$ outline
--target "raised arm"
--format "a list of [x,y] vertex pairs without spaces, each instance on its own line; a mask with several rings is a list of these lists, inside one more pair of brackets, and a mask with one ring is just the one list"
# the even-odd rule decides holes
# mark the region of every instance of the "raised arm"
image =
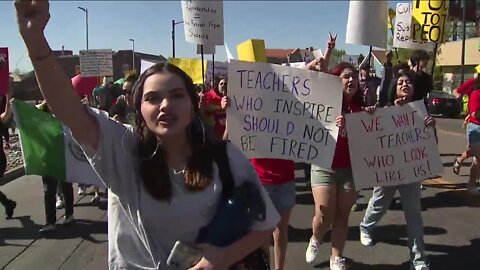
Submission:
[[17,16],[17,21],[20,33],[25,43],[34,68],[39,87],[55,116],[69,128],[79,143],[93,147],[96,150],[99,138],[99,130],[96,122],[94,118],[90,116],[73,89],[70,79],[65,74],[58,62],[53,55],[50,47],[44,35],[44,30],[50,18],[49,9],[49,2],[46,0],[16,0],[15,5]]
[[336,43],[336,39],[338,35],[337,33],[334,37],[329,31],[329,38],[327,42],[327,48],[325,51],[324,55],[324,59],[325,63],[324,62],[323,69],[325,69],[321,71],[326,72],[328,71],[328,69],[329,61],[335,47]]

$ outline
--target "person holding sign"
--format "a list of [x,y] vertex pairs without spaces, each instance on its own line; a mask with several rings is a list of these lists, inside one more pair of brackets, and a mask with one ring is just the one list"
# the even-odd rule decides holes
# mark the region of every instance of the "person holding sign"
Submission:
[[[214,154],[216,147],[205,133],[198,108],[198,98],[192,79],[183,71],[174,65],[161,63],[148,68],[135,84],[134,95],[137,129],[132,131],[99,111],[88,108],[82,104],[53,54],[44,34],[44,30],[50,17],[48,1],[19,0],[15,2],[18,27],[32,61],[40,88],[56,117],[69,128],[103,182],[117,198],[116,203],[110,203],[108,222],[114,230],[109,231],[109,269],[171,269],[167,265],[167,258],[171,253],[198,261],[189,269],[226,269],[267,242],[279,220],[279,216],[248,159],[232,144],[223,144],[233,183],[229,186],[223,186]],[[246,186],[253,189],[263,203],[262,218],[254,221],[242,237],[222,248],[201,244],[201,249],[191,248],[196,254],[191,254],[175,246],[189,247],[188,243],[195,242],[200,231],[213,219],[222,197],[222,188],[233,187],[233,191],[241,192],[237,186]]]
[[[346,269],[345,259],[343,256],[343,251],[348,233],[348,221],[352,206],[356,203],[357,195],[354,185],[350,159],[348,142],[344,117],[343,115],[336,118],[336,124],[340,128],[331,170],[312,165],[311,176],[311,181],[312,191],[315,202],[315,215],[312,222],[312,227],[313,233],[306,251],[306,262],[312,264],[316,262],[318,258],[320,244],[326,231],[331,228],[332,230],[332,254],[330,258],[330,269],[335,270],[341,270]],[[348,63],[340,63],[335,67],[331,73],[341,78],[343,85],[343,102],[342,113],[345,114],[362,111],[363,101],[363,94],[359,87],[359,79],[355,67]],[[338,89],[332,89],[333,92]]]
[[433,89],[433,83],[432,78],[429,74],[424,71],[427,68],[429,60],[429,54],[424,50],[416,50],[411,53],[410,57],[410,61],[413,68],[411,68],[414,72],[412,77],[415,91],[413,98],[414,101],[419,100],[424,100]]
[[228,82],[226,77],[216,77],[213,81],[213,88],[206,93],[203,98],[203,101],[201,105],[201,109],[208,126],[212,128],[214,132],[215,138],[216,138],[221,140],[224,136],[226,124],[226,112],[225,101],[227,93],[227,84]]
[[[411,270],[429,270],[428,264],[424,253],[423,220],[421,214],[421,197],[420,182],[395,186],[381,187],[374,187],[373,195],[369,202],[366,212],[360,227],[360,240],[363,245],[368,246],[373,245],[373,231],[375,226],[388,209],[397,190],[399,191],[407,225],[408,235],[408,244],[410,251],[412,264]],[[414,101],[415,93],[415,89],[413,83],[414,71],[403,71],[396,75],[393,81],[391,91],[396,93],[389,102],[395,106],[401,106],[409,102]],[[428,115],[425,119],[425,126],[435,128],[435,119]]]

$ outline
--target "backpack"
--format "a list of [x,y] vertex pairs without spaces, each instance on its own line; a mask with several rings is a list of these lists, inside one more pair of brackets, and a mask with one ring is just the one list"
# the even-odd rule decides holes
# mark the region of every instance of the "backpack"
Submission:
[[[266,216],[266,212],[265,205],[260,192],[253,182],[246,182],[240,186],[236,187],[231,170],[230,169],[227,151],[227,142],[222,141],[214,143],[214,159],[218,167],[219,174],[222,184],[222,197],[217,214],[213,217],[214,222],[220,214],[226,222],[234,223],[235,229],[227,225],[228,230],[234,229],[235,239],[239,239],[242,236],[246,235],[250,230],[249,226],[255,220],[264,220]],[[229,270],[270,270],[270,259],[267,251],[262,248],[258,248],[241,260],[230,267]],[[225,226],[221,221],[210,227],[202,229],[200,235],[208,235],[210,232],[210,237],[218,239],[209,242],[219,246],[225,246],[235,240],[229,241],[219,233]],[[241,222],[233,221],[238,215],[247,217]],[[237,216],[231,218],[233,211]],[[237,203],[229,204],[232,200]]]

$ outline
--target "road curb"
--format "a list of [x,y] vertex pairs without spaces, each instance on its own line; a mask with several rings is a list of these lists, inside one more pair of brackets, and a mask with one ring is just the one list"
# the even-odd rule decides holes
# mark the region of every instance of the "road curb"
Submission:
[[0,180],[0,186],[8,183],[19,177],[23,176],[25,173],[25,171],[24,166],[19,166],[15,168],[10,170],[4,174],[4,175]]

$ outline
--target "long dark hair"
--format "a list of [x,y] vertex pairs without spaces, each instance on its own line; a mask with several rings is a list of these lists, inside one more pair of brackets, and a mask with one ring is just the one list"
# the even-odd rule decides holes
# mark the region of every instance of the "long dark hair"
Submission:
[[400,77],[405,76],[409,78],[412,82],[412,91],[413,89],[412,97],[414,96],[415,90],[413,85],[413,81],[414,71],[410,70],[401,70],[395,74],[394,75],[394,79],[391,81],[389,89],[388,94],[387,106],[392,106],[394,105],[394,101],[398,98],[396,89],[397,87],[397,83]]
[[179,77],[183,82],[194,108],[194,116],[192,121],[188,128],[188,135],[191,147],[192,147],[191,156],[186,164],[185,179],[184,183],[187,190],[192,191],[198,191],[202,190],[208,186],[212,179],[213,167],[212,144],[205,131],[200,118],[200,114],[198,106],[198,97],[192,80],[186,73],[176,66],[166,63],[159,63],[146,70],[139,78],[134,85],[133,91],[136,116],[136,132],[140,137],[138,145],[140,160],[139,172],[144,185],[147,191],[155,198],[159,200],[170,200],[172,196],[172,189],[169,174],[169,168],[166,159],[166,154],[156,135],[147,128],[145,121],[141,113],[141,107],[145,81],[149,76],[159,73],[170,73]]
[[[351,103],[352,103],[357,106],[364,106],[363,95],[363,94],[360,88],[359,82],[358,73],[355,67],[351,64],[347,62],[342,62],[338,64],[332,69],[331,69],[329,73],[336,76],[340,76],[345,69],[350,69],[354,72],[354,76],[358,77],[357,78],[357,90],[353,97],[352,98]],[[342,110],[345,113],[349,104],[346,104],[345,99],[343,99]]]

